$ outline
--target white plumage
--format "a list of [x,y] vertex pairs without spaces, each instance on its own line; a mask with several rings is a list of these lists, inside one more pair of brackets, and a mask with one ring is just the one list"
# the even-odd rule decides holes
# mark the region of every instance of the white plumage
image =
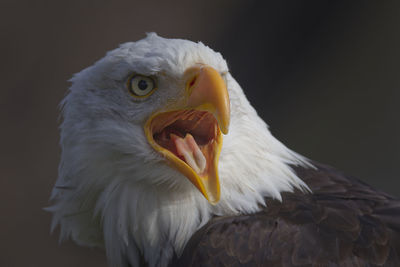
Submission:
[[[296,187],[306,191],[307,187],[296,175],[288,165],[308,165],[306,160],[286,147],[271,135],[265,123],[257,114],[246,98],[241,88],[230,74],[226,62],[221,55],[203,44],[179,39],[164,39],[152,33],[140,41],[123,44],[90,67],[86,68],[71,79],[72,85],[62,104],[61,144],[62,152],[58,178],[51,197],[55,204],[48,209],[54,213],[52,228],[61,225],[61,239],[71,238],[80,245],[105,247],[110,266],[124,266],[127,259],[134,266],[139,266],[140,252],[151,266],[166,266],[174,252],[179,256],[189,238],[214,215],[243,214],[256,212],[264,202],[264,197],[281,198],[280,192],[291,191]],[[212,206],[186,177],[167,163],[164,157],[151,147],[144,133],[143,126],[152,113],[184,97],[185,83],[182,77],[186,70],[196,64],[204,64],[218,71],[224,77],[230,98],[230,120],[229,133],[223,136],[223,144],[218,165],[221,190],[220,202]],[[126,82],[132,73],[155,77],[158,89],[146,99],[134,99],[128,92]]]

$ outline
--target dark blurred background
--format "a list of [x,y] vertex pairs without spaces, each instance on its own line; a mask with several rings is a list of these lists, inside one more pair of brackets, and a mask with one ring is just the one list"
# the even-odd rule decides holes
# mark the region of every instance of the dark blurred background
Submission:
[[144,37],[144,33],[154,31],[165,37],[176,37],[201,41],[222,53],[229,63],[231,71],[242,86],[251,102],[269,125],[274,135],[292,149],[312,159],[332,165],[396,196],[400,196],[399,179],[400,137],[400,52],[400,1],[237,1],[230,0],[216,1],[34,1],[0,1],[1,55],[1,77],[2,89],[0,93],[2,127],[0,132],[2,152],[0,158],[2,177],[0,181],[0,266],[106,266],[105,255],[99,250],[79,247],[70,241],[59,246],[57,233],[49,235],[51,215],[41,209],[47,205],[51,189],[56,179],[60,150],[58,143],[58,105],[69,85],[67,81],[73,74],[90,65],[120,43],[137,40]]

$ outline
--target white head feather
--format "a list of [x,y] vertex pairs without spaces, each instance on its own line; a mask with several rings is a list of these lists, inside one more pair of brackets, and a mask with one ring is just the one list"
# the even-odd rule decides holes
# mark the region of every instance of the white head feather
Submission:
[[[306,185],[298,178],[289,165],[308,165],[305,159],[287,148],[270,134],[266,124],[257,114],[246,98],[241,88],[229,73],[226,62],[221,55],[203,44],[179,39],[164,39],[151,32],[146,38],[136,42],[126,43],[109,53],[102,59],[73,77],[69,93],[62,102],[61,146],[62,152],[58,179],[52,193],[52,199],[56,203],[48,209],[54,213],[52,228],[59,224],[61,228],[61,239],[71,238],[81,245],[105,247],[110,266],[124,266],[128,260],[134,266],[138,267],[141,255],[152,266],[166,266],[175,252],[179,256],[190,237],[214,215],[226,215],[252,213],[257,211],[267,197],[280,200],[282,191],[291,191],[295,188],[306,189]],[[182,76],[186,69],[198,63],[207,64],[221,73],[226,73],[226,81],[231,103],[231,120],[229,134],[225,135],[218,166],[221,188],[221,198],[217,205],[211,205],[191,183],[179,172],[169,166],[163,157],[150,146],[144,134],[143,125],[152,112],[172,99],[180,98],[185,90]],[[151,97],[142,101],[134,101],[126,88],[126,81],[132,72],[157,76],[158,89]]]

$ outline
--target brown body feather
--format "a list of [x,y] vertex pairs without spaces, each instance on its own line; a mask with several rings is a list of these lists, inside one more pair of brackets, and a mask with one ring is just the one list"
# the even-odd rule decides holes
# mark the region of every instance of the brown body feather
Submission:
[[215,217],[195,234],[188,243],[181,257],[173,260],[169,266],[308,266],[400,266],[400,201],[385,193],[378,191],[358,180],[347,176],[330,167],[316,163],[317,169],[294,167],[298,175],[311,189],[313,193],[303,193],[299,191],[282,194],[283,201],[267,200],[267,207],[255,214],[230,217]]

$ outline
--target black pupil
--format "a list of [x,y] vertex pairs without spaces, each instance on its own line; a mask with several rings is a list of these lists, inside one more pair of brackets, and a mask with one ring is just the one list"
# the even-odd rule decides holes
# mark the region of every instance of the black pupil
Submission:
[[144,80],[140,80],[138,83],[138,88],[141,90],[146,90],[148,86],[147,82]]

